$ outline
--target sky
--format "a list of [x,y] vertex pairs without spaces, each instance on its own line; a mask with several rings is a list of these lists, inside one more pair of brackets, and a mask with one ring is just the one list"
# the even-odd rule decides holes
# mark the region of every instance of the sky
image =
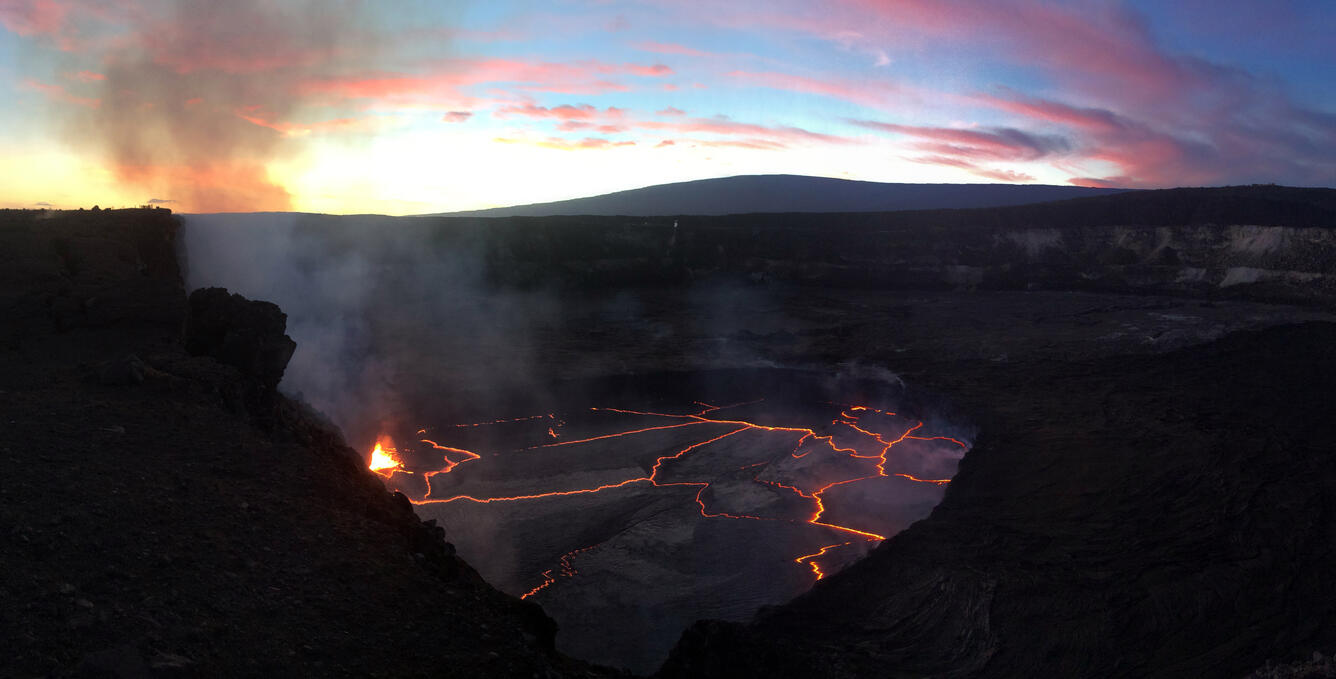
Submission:
[[0,0],[0,208],[161,205],[183,212],[270,211],[417,214],[550,201],[677,181],[747,174],[797,174],[889,182],[1034,183],[1143,188],[1260,183],[1336,187],[1336,1],[1251,2],[1224,0],[1046,2],[1037,0],[638,1],[580,0],[458,2],[317,0]]

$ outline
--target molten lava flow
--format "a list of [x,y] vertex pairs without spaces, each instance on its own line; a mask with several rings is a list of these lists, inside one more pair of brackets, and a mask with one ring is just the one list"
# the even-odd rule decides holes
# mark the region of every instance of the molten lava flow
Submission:
[[[596,544],[568,552],[559,559],[560,576],[568,578],[573,577],[578,573],[574,565],[574,557],[579,554],[593,549],[600,544]],[[552,576],[553,568],[542,572],[543,582],[519,597],[522,599],[526,599],[556,582],[556,577]]]
[[396,470],[402,469],[402,463],[398,455],[398,451],[394,448],[391,440],[386,437],[381,437],[376,443],[371,453],[368,468],[372,471],[388,477]]
[[818,581],[826,576],[815,558],[822,556],[832,549],[854,544],[854,541],[846,541],[846,542],[824,546],[817,552],[797,557],[794,562],[799,564],[807,562]]
[[[828,575],[818,560],[836,550],[853,545],[884,540],[885,536],[859,527],[822,520],[827,510],[823,494],[832,489],[876,478],[898,477],[913,482],[942,485],[951,479],[925,479],[904,471],[887,471],[889,453],[906,441],[938,441],[968,449],[967,444],[952,437],[919,435],[925,423],[911,421],[893,412],[859,405],[844,407],[830,426],[850,431],[839,436],[866,441],[846,446],[835,444],[836,433],[823,435],[810,428],[763,425],[751,421],[718,417],[719,412],[757,403],[752,402],[718,406],[696,401],[701,410],[682,414],[611,408],[590,408],[595,412],[664,418],[676,422],[561,441],[556,430],[564,424],[554,414],[538,415],[459,425],[452,427],[480,427],[548,418],[555,424],[547,429],[548,442],[524,447],[518,451],[566,447],[660,431],[721,424],[731,430],[705,438],[656,459],[648,474],[591,486],[516,495],[479,497],[467,493],[435,498],[430,482],[433,476],[451,473],[464,463],[482,458],[477,453],[421,439],[423,443],[443,453],[444,466],[422,474],[427,489],[414,504],[466,502],[490,504],[593,494],[639,484],[655,487],[695,487],[694,501],[701,518],[803,523],[840,534],[841,539],[822,546],[818,551],[791,559],[795,563],[809,568],[817,581]],[[781,515],[762,516],[713,510],[707,505],[706,494],[723,478],[671,481],[664,479],[664,469],[717,442],[751,431],[791,434],[796,438],[790,454],[737,467],[732,473],[756,469],[750,481],[810,504],[810,512],[801,519]],[[815,451],[855,461],[867,471],[844,473],[844,477],[819,483],[762,478],[768,473],[785,474],[777,464],[784,459],[804,459]],[[592,545],[563,554],[557,566],[542,573],[542,582],[521,596],[525,599],[553,585],[559,577],[574,577],[573,557],[599,545]],[[372,470],[403,470],[394,448],[378,443],[372,455]],[[893,433],[882,432],[894,423],[900,423]],[[879,424],[864,424],[864,418],[874,418]]]

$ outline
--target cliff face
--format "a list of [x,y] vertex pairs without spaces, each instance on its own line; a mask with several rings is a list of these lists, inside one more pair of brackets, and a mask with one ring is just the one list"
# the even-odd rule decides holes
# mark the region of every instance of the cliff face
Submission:
[[772,279],[810,284],[925,290],[1073,290],[1329,304],[1336,299],[1336,232],[1329,228],[1302,228],[1248,225],[1183,225],[1162,227],[1135,226],[957,230],[925,233],[906,228],[881,231],[824,245],[799,237],[788,253],[759,253],[731,260],[728,247],[716,247],[718,267],[692,267],[693,276],[732,271],[762,280]]
[[121,325],[170,334],[178,330],[185,314],[185,300],[175,248],[176,220],[168,210],[124,210],[57,212],[0,210],[0,312],[8,321],[0,332],[0,342],[14,342],[24,333],[107,327]]
[[488,221],[442,220],[435,225],[443,233],[458,233],[485,246],[490,275],[498,282],[525,285],[563,284],[577,286],[687,283],[717,277],[823,286],[911,290],[1073,290],[1329,304],[1336,300],[1336,190],[1249,187],[1234,189],[1156,191],[1007,208],[867,214],[792,214],[662,218],[561,217]]
[[[6,643],[0,676],[273,676],[345,674],[368,676],[588,676],[593,671],[552,651],[554,626],[541,610],[494,590],[454,555],[441,527],[418,520],[405,498],[391,495],[330,426],[273,390],[292,350],[278,308],[213,291],[196,295],[188,310],[175,256],[176,219],[163,209],[64,213],[0,212],[0,308],[6,316],[0,341],[0,412],[3,416],[0,563],[0,636]],[[186,351],[181,332],[189,319],[192,354]]]

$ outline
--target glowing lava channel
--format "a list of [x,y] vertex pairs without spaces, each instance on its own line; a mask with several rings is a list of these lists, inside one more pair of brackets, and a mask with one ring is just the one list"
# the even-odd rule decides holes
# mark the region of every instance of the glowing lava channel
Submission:
[[[894,447],[908,440],[946,442],[968,450],[968,444],[952,437],[915,435],[925,425],[921,420],[892,439],[861,425],[860,419],[870,412],[885,417],[899,417],[896,413],[863,406],[848,406],[831,425],[845,427],[875,442],[875,454],[837,446],[833,434],[824,436],[809,428],[767,426],[743,420],[714,418],[707,414],[760,402],[754,401],[724,406],[695,402],[703,409],[691,414],[662,413],[612,408],[591,408],[592,411],[685,420],[674,424],[647,427],[573,440],[558,440],[527,449],[570,446],[651,432],[709,424],[734,426],[733,430],[689,445],[675,453],[657,458],[649,474],[591,487],[510,496],[478,497],[462,494],[440,499],[431,496],[430,477],[452,472],[465,462],[481,459],[479,454],[464,449],[446,446],[424,438],[419,442],[443,453],[444,466],[421,474],[428,484],[424,497],[412,500],[414,504],[447,503],[462,501],[486,504],[592,494],[638,484],[648,484],[655,487],[685,486],[698,488],[694,499],[701,517],[761,521],[793,521],[789,519],[711,512],[702,498],[713,482],[699,481],[668,482],[659,479],[664,463],[680,459],[710,444],[749,431],[787,432],[798,436],[790,456],[801,460],[813,451],[798,452],[806,442],[822,444],[833,454],[863,460],[875,461],[872,473],[833,481],[811,490],[753,476],[752,481],[812,501],[814,511],[802,522],[844,534],[851,539],[822,546],[817,552],[797,556],[793,562],[810,570],[817,581],[827,576],[817,560],[832,551],[864,541],[877,542],[886,539],[883,535],[849,526],[821,521],[826,510],[822,494],[833,488],[870,479],[894,476],[921,483],[944,485],[951,479],[923,479],[907,473],[887,471],[887,456]],[[398,472],[410,475],[388,437],[380,437],[372,451],[369,468],[388,479]],[[542,582],[520,597],[527,598],[554,584],[558,577],[573,577],[577,572],[574,566],[574,556],[595,548],[597,544],[570,551],[560,557],[558,566],[541,573]],[[555,428],[547,428],[549,438],[560,439],[556,429],[562,425],[553,413],[467,424],[452,425],[452,428],[476,427],[546,419],[556,422]],[[742,467],[768,466],[771,460]]]

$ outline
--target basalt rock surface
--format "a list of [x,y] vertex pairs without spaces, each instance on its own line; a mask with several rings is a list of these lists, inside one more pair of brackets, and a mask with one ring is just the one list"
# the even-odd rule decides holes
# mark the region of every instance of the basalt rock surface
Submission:
[[245,375],[258,381],[263,388],[271,391],[276,388],[297,345],[286,333],[286,316],[274,303],[250,300],[221,288],[204,288],[192,292],[189,297],[189,310],[184,341],[187,352],[197,355],[206,355],[237,368]]

